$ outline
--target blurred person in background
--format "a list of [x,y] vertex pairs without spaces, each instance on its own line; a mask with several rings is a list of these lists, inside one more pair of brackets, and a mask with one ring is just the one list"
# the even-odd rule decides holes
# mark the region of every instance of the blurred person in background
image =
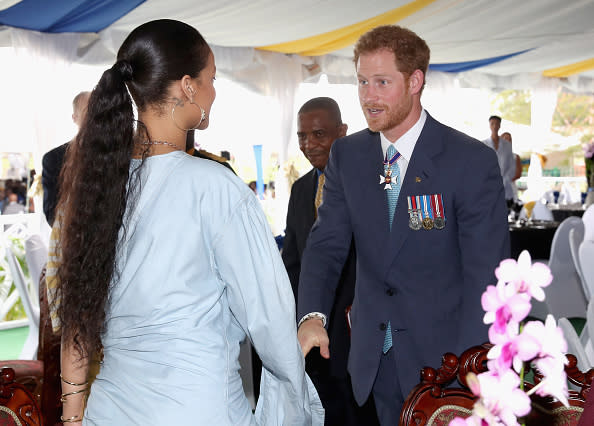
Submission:
[[518,193],[516,181],[522,176],[522,165],[520,155],[513,153],[513,149],[512,138],[510,132],[505,132],[501,134],[501,138],[510,143],[512,147],[512,151],[515,161],[515,173],[511,180],[513,193],[514,193],[514,201],[518,201]]
[[[72,141],[70,141],[51,150],[44,155],[42,159],[42,176],[43,198],[43,210],[46,218],[51,227],[55,218],[55,209],[59,195],[59,176],[63,165],[66,152]],[[72,120],[80,130],[86,113],[90,92],[84,91],[77,94],[74,98],[72,103],[73,109]]]
[[495,115],[489,116],[489,123],[491,131],[491,136],[481,142],[493,149],[497,155],[498,163],[500,168],[505,194],[506,203],[511,207],[515,198],[513,180],[516,173],[516,162],[512,150],[511,144],[506,143],[499,135],[499,131],[501,126],[501,117]]

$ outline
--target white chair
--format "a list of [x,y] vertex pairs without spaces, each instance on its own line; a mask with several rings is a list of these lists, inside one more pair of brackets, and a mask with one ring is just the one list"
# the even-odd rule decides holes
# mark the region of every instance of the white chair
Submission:
[[589,291],[591,295],[594,294],[594,240],[585,240],[579,245],[578,255],[580,262],[583,280],[585,286]]
[[546,301],[538,301],[535,299],[531,300],[532,307],[529,314],[530,317],[538,319],[544,322],[548,314],[550,313]]
[[594,336],[594,300],[591,299],[588,305],[586,323],[580,335],[580,340],[585,351],[586,355],[592,364],[594,364],[594,342],[591,337]]
[[29,333],[19,357],[19,359],[25,359],[29,360],[36,359],[38,346],[40,313],[38,303],[34,304],[31,297],[23,272],[19,263],[10,246],[5,246],[5,255],[15,287],[19,294],[28,320],[29,328]]
[[582,271],[581,264],[579,256],[579,248],[581,244],[584,239],[584,234],[581,229],[581,228],[577,227],[570,230],[568,235],[569,239],[569,244],[571,256],[572,260],[577,272],[580,279],[586,300],[589,301],[591,297],[591,293],[590,289],[585,281]]
[[583,233],[584,226],[582,220],[577,217],[569,217],[562,222],[557,229],[553,238],[548,265],[551,271],[553,277],[553,281],[549,286],[545,288],[546,297],[545,301],[551,314],[557,318],[586,317],[587,302],[581,282],[572,259],[569,243],[569,230],[578,228],[578,232]]
[[[15,302],[20,297],[24,309],[27,317],[27,322],[29,326],[29,333],[21,352],[18,359],[30,360],[36,359],[38,346],[40,317],[38,279],[33,281],[31,286],[28,285],[25,276],[14,251],[14,247],[11,238],[14,238],[26,241],[30,236],[29,230],[25,223],[19,222],[14,222],[10,227],[0,234],[0,244],[3,250],[3,257],[6,261],[12,282],[13,282],[16,290],[10,297],[17,296]],[[6,305],[5,307],[3,303],[3,308],[11,309]]]
[[575,355],[578,362],[578,368],[582,371],[588,371],[592,366],[592,364],[588,358],[580,340],[573,326],[567,318],[558,318],[558,325],[562,330],[568,346],[567,352]]
[[582,218],[584,226],[584,235],[583,240],[580,244],[578,250],[578,256],[580,264],[582,276],[585,284],[591,295],[594,294],[594,206],[590,206],[585,212]]
[[32,282],[32,287],[34,292],[39,292],[39,281],[43,267],[47,261],[48,257],[48,249],[39,234],[34,234],[26,238],[24,243],[25,249],[25,257],[29,270]]
[[582,219],[585,228],[584,233],[585,239],[594,240],[594,205],[587,208],[582,217]]

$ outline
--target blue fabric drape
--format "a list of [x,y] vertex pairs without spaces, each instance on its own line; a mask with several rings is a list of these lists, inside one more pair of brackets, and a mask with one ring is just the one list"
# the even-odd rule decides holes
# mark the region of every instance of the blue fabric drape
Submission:
[[22,1],[0,12],[0,24],[25,29],[51,33],[76,32],[99,32],[147,0],[22,0]]
[[478,60],[452,63],[434,64],[429,64],[429,69],[434,71],[451,72],[460,72],[472,70],[478,68],[502,61],[509,58],[522,54],[533,49],[527,49],[525,50],[506,55]]

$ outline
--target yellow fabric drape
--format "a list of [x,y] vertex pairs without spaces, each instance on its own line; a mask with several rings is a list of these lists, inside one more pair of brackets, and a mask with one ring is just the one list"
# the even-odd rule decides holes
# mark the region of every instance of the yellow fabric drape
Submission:
[[258,47],[258,49],[290,54],[299,54],[305,56],[320,56],[343,48],[355,43],[361,35],[371,29],[381,25],[388,25],[393,24],[409,16],[437,0],[414,0],[408,4],[352,25],[314,36],[279,44]]
[[560,77],[558,78],[566,77],[586,71],[594,69],[594,58],[593,58],[563,66],[546,70],[543,73],[544,76],[549,77]]

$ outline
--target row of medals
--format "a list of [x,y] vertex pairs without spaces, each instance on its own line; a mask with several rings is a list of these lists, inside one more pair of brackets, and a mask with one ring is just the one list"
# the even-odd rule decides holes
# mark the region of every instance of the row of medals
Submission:
[[430,230],[434,228],[439,230],[445,228],[445,219],[441,216],[437,216],[433,219],[428,216],[428,212],[426,212],[426,218],[421,219],[421,209],[413,209],[408,211],[410,216],[409,221],[409,227],[414,230],[418,230],[422,228],[426,230]]
[[[441,216],[436,216],[435,219],[430,218],[428,213],[426,210],[426,218],[421,219],[421,209],[412,209],[408,211],[410,216],[409,223],[409,227],[414,230],[420,230],[422,227],[426,230],[430,230],[434,228],[439,230],[445,228],[445,219]],[[388,166],[385,177],[380,175],[380,184],[386,184],[385,189],[391,188],[392,178],[397,182],[398,176],[392,177],[392,170]]]

